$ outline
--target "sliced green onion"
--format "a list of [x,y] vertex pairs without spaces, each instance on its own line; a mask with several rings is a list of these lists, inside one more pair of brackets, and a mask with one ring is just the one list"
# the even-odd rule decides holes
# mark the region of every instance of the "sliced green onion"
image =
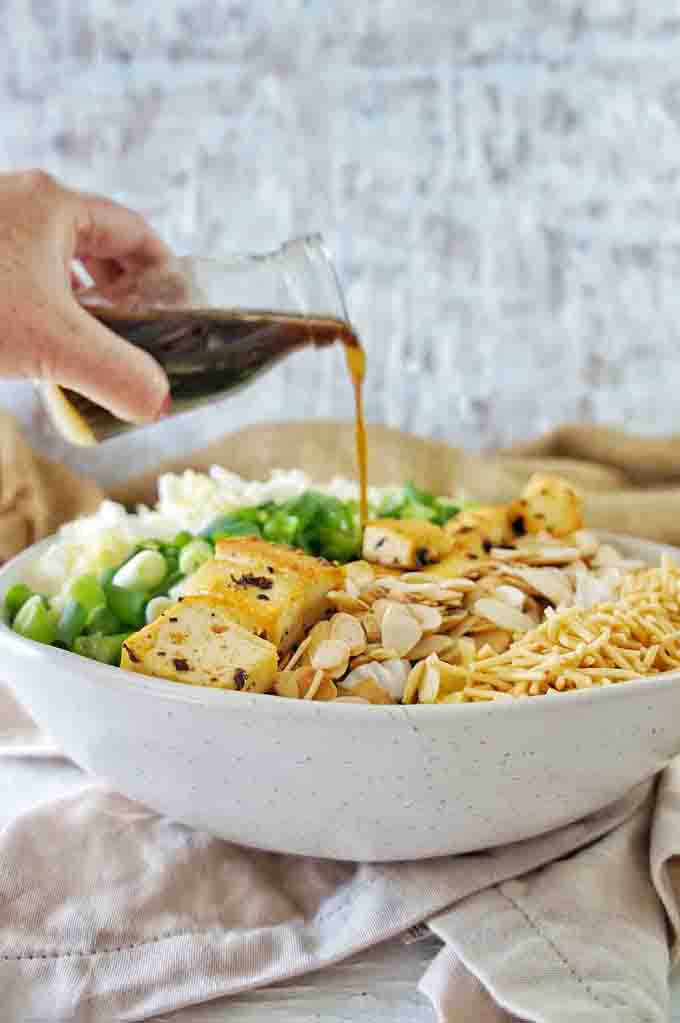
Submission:
[[58,622],[57,631],[57,639],[67,647],[72,647],[74,641],[84,630],[88,617],[88,612],[84,606],[77,600],[69,599],[64,607]]
[[74,643],[74,651],[83,656],[111,665],[119,665],[120,661],[123,642],[130,636],[131,632],[124,632],[119,634],[106,636],[102,635],[90,635],[78,637]]
[[98,574],[97,580],[101,588],[104,590],[110,585],[120,565],[110,567],[103,570]]
[[320,529],[320,543],[323,556],[329,560],[342,562],[346,562],[360,557],[360,540],[358,535],[335,529]]
[[55,613],[46,607],[42,597],[36,594],[28,599],[19,610],[13,622],[13,629],[24,637],[41,643],[50,644],[57,638],[57,617]]
[[146,622],[148,625],[176,603],[171,598],[163,596],[158,596],[149,601],[145,610],[145,616]]
[[18,583],[9,588],[5,595],[4,604],[7,614],[11,622],[24,604],[34,595],[32,590],[26,585],[22,583]]
[[91,574],[85,574],[74,579],[68,587],[68,597],[73,600],[78,602],[89,612],[97,606],[105,602],[106,596],[101,584],[95,576]]
[[148,594],[141,591],[137,591],[110,585],[107,591],[107,599],[108,607],[124,625],[140,628],[145,624],[145,608],[149,598]]
[[171,546],[179,550],[181,549],[194,539],[193,534],[188,531],[184,530],[177,533],[171,542]]
[[300,520],[295,516],[287,513],[282,510],[274,513],[265,523],[262,530],[264,538],[272,542],[293,545],[300,525]]
[[86,632],[93,634],[113,635],[121,631],[121,622],[117,616],[104,604],[99,606],[91,611],[88,617],[86,625]]
[[257,523],[245,520],[232,515],[225,515],[215,519],[198,534],[200,538],[212,540],[213,542],[220,538],[226,537],[253,536],[259,537],[262,535]]
[[160,584],[166,576],[168,567],[166,559],[159,551],[151,550],[142,550],[135,555],[120,568],[113,577],[113,586],[135,591],[152,589]]
[[212,544],[203,539],[196,539],[184,546],[180,552],[178,563],[179,571],[187,575],[191,575],[203,564],[214,556],[214,550]]

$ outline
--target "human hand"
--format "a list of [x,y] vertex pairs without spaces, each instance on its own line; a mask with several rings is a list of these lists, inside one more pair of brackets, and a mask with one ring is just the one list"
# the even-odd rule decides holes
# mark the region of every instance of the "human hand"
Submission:
[[173,255],[139,215],[108,199],[67,189],[41,170],[0,175],[0,377],[40,378],[79,392],[124,420],[140,423],[155,420],[170,407],[167,376],[154,358],[112,333],[85,310],[77,299],[78,283],[72,268],[73,260],[79,260],[91,276],[99,293],[112,296],[126,293],[130,282],[145,273],[152,275],[170,261]]

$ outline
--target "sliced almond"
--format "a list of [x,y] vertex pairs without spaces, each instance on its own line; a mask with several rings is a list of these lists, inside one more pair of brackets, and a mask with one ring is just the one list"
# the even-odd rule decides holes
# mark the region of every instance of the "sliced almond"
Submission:
[[346,580],[351,580],[360,590],[372,583],[375,578],[375,570],[368,562],[361,560],[355,562],[351,562],[343,567]]
[[423,631],[417,620],[404,608],[398,605],[393,605],[385,609],[381,624],[381,634],[383,646],[396,651],[398,656],[404,656],[422,639]]
[[365,651],[367,644],[367,637],[361,622],[347,613],[338,613],[331,620],[330,636],[332,640],[339,640],[347,645],[352,656],[357,655]]
[[468,592],[474,588],[475,584],[471,579],[463,578],[443,578],[438,580],[439,586],[447,590],[457,591],[463,593]]
[[475,638],[477,642],[483,645],[489,646],[494,654],[499,654],[505,652],[512,642],[512,634],[505,630],[497,629],[478,634]]
[[521,590],[511,585],[500,585],[495,588],[494,593],[496,598],[521,611],[525,605],[526,599],[525,593]]
[[276,679],[274,685],[274,692],[281,697],[298,699],[300,695],[297,678],[294,671],[280,671]]
[[346,690],[342,685],[337,688],[341,698],[344,696],[361,697],[371,704],[385,705],[394,703],[394,701],[384,688],[371,678],[365,678],[350,690]]
[[318,670],[304,695],[304,700],[310,700],[314,699],[324,680],[324,671]]
[[[277,677],[277,681],[274,688],[279,695],[286,695],[296,698],[300,698],[304,697],[315,678],[316,673],[314,669],[308,666],[294,670],[280,671]],[[286,690],[279,693],[279,688]]]
[[337,687],[331,679],[324,675],[324,677],[315,694],[313,699],[320,702],[326,702],[335,701],[337,697]]
[[538,594],[547,598],[553,605],[557,606],[570,603],[572,596],[572,590],[569,579],[564,571],[554,568],[539,568],[516,565],[509,569],[509,575],[513,575],[527,583]]
[[433,653],[440,654],[450,649],[455,645],[455,641],[448,636],[436,635],[424,636],[410,651],[408,655],[410,660],[415,661],[424,659]]
[[420,684],[425,672],[425,661],[421,661],[413,667],[409,674],[402,698],[402,704],[411,704],[415,702]]
[[380,640],[380,627],[377,618],[373,612],[369,612],[361,616],[361,622],[368,641],[372,643],[376,642]]
[[331,678],[339,678],[346,672],[349,664],[350,650],[346,643],[335,639],[328,639],[319,643],[310,658],[311,664],[315,669],[327,672]]
[[423,662],[425,666],[424,672],[418,690],[418,701],[422,703],[434,703],[439,693],[441,678],[439,667],[439,662],[436,654],[432,654]]
[[524,547],[521,552],[522,559],[533,565],[555,565],[568,564],[581,558],[579,548],[556,545],[547,544]]
[[410,613],[416,618],[425,634],[437,632],[442,623],[443,617],[440,611],[436,608],[423,604],[409,604],[407,606]]
[[502,601],[491,598],[481,598],[474,605],[475,614],[492,622],[500,628],[512,631],[526,632],[534,628],[534,620],[527,615]]
[[438,601],[446,599],[449,591],[439,582],[412,583],[404,582],[402,578],[388,580],[387,587],[391,593],[432,599]]
[[330,622],[326,620],[322,620],[314,625],[307,637],[309,642],[305,651],[305,660],[310,663],[319,645],[324,642],[330,639]]
[[399,606],[397,602],[383,598],[379,598],[374,601],[371,610],[380,627],[382,626],[383,618],[389,607]]
[[467,611],[461,610],[453,613],[444,615],[439,631],[448,631],[457,627],[468,617]]
[[286,666],[288,670],[292,670],[295,665],[299,662],[309,647],[311,639],[311,635],[308,635],[300,644],[288,661]]
[[406,685],[410,670],[409,662],[402,659],[394,658],[388,661],[380,663],[375,661],[369,662],[356,668],[343,680],[342,685],[344,689],[354,691],[359,684],[369,679],[376,682],[395,700],[401,700]]
[[330,591],[328,594],[328,599],[332,605],[340,611],[351,613],[360,614],[369,611],[369,604],[362,600],[344,591]]

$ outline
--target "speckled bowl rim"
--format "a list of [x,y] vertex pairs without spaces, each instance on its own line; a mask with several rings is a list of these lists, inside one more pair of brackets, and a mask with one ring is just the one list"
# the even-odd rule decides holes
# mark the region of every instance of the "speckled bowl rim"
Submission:
[[[434,714],[439,721],[446,714],[467,717],[472,715],[544,713],[552,708],[559,714],[564,699],[581,701],[584,706],[594,700],[610,700],[614,706],[617,700],[640,697],[642,684],[651,697],[655,692],[680,683],[680,670],[657,676],[630,680],[622,684],[599,688],[571,691],[540,699],[503,700],[463,704],[362,705],[321,701],[288,699],[268,694],[246,693],[189,685],[135,673],[83,658],[69,651],[47,646],[18,635],[4,622],[0,620],[0,648],[10,649],[15,657],[26,660],[26,667],[33,666],[48,675],[50,666],[68,663],[75,671],[80,665],[92,680],[109,688],[123,688],[157,696],[162,701],[182,701],[230,711],[234,699],[242,707],[244,701],[255,710],[287,718],[294,715],[343,719],[346,715],[364,717],[367,724],[391,723],[396,716],[416,716],[421,724]],[[8,580],[23,564],[31,561],[56,538],[50,536],[26,549],[6,563],[0,570],[0,597],[4,596]],[[603,542],[648,545],[660,552],[674,553],[680,561],[680,550],[669,546],[618,534],[593,530]]]

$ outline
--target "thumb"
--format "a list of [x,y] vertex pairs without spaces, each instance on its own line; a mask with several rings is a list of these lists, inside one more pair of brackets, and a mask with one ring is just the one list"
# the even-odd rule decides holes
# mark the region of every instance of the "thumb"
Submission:
[[123,420],[135,423],[153,422],[169,409],[170,400],[168,379],[160,364],[149,354],[119,337],[74,301],[64,309],[61,316],[55,316],[41,374],[54,382],[78,392]]

